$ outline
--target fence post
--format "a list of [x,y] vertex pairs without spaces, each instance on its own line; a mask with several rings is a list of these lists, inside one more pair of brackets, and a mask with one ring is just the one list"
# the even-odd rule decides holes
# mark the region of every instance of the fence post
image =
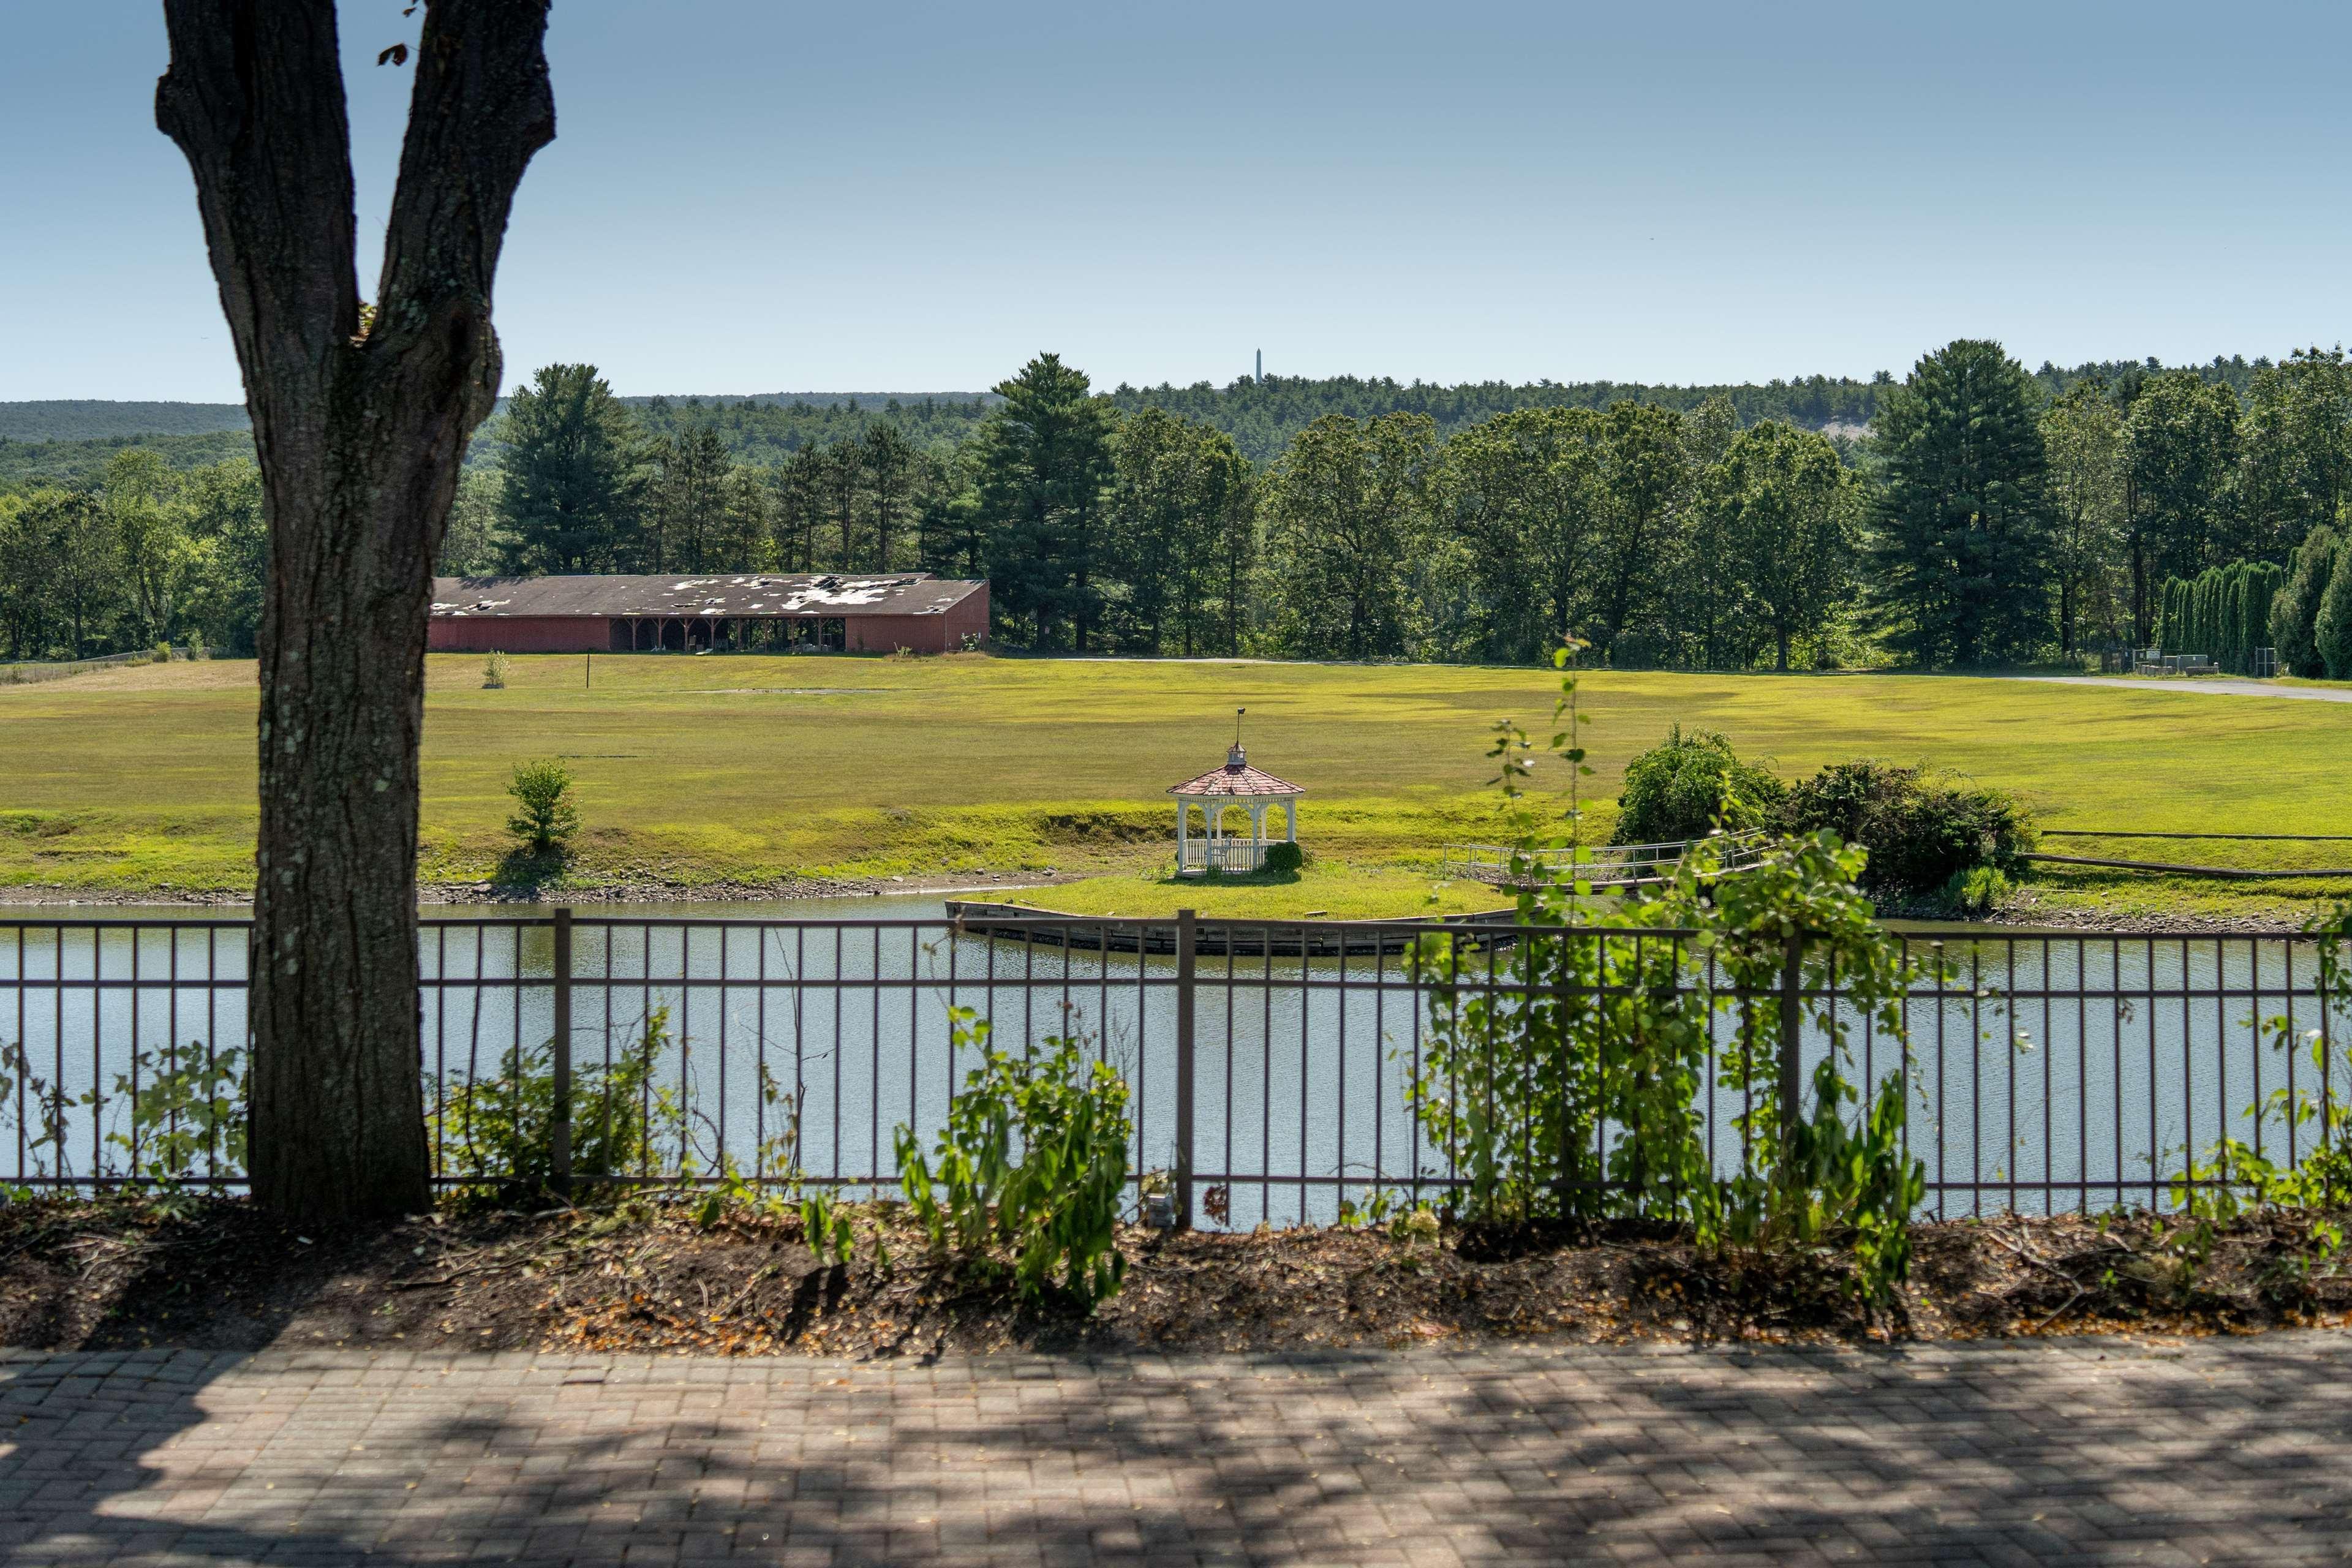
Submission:
[[1777,1091],[1777,1116],[1781,1155],[1785,1161],[1790,1154],[1801,1112],[1801,1049],[1802,1021],[1801,973],[1804,937],[1800,930],[1788,935],[1779,1001],[1780,1039]]
[[551,1058],[552,1086],[550,1134],[551,1185],[555,1196],[569,1201],[572,1188],[572,910],[561,906],[553,911],[553,990]]
[[1190,1230],[1192,1221],[1192,1174],[1194,1171],[1196,912],[1189,908],[1177,910],[1175,1169],[1173,1173],[1174,1219],[1177,1228]]

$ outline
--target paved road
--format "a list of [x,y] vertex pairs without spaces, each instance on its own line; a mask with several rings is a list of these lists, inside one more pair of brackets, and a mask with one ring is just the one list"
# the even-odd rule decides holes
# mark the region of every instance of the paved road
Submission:
[[2284,686],[2263,681],[2226,678],[2147,679],[2082,676],[2012,676],[1999,679],[2080,686],[2099,686],[2171,694],[2219,694],[2333,702],[2352,702],[2352,689]]
[[1327,1358],[996,1359],[893,1363],[316,1353],[17,1356],[0,1362],[0,1559],[15,1566],[56,1563],[757,1562],[793,1564],[1193,1563],[1437,1564],[1569,1561],[2273,1563],[2352,1552],[2352,1336],[2302,1334],[2158,1346],[2094,1341],[1877,1352],[1418,1351]]

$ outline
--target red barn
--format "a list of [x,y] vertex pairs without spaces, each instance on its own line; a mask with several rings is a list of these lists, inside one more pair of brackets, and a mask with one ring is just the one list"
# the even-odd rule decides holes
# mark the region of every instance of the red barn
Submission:
[[435,579],[428,647],[434,651],[574,652],[735,649],[948,652],[985,641],[990,615],[988,584],[914,574],[583,575]]

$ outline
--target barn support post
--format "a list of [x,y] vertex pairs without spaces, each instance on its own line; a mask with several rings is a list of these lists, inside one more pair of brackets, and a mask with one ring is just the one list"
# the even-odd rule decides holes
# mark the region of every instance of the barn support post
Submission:
[[1195,1005],[1197,954],[1196,911],[1188,908],[1177,910],[1175,1144],[1172,1180],[1175,1226],[1181,1230],[1192,1229],[1195,1124]]

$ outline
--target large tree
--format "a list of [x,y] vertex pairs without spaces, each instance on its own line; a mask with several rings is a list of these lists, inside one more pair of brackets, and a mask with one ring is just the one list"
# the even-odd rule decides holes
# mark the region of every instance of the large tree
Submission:
[[2058,588],[2057,620],[2061,650],[2071,656],[2078,647],[2078,628],[2086,613],[2109,636],[2120,630],[2118,590],[2125,574],[2123,528],[2127,445],[2122,416],[2102,384],[2087,379],[2070,388],[2043,411],[2041,422],[2046,456],[2052,532],[2050,565]]
[[2130,520],[2136,625],[2143,637],[2153,611],[2152,592],[2169,577],[2194,578],[2205,569],[2237,558],[2241,542],[2236,520],[2239,406],[2230,387],[2186,370],[2150,374],[2141,384],[2126,415],[2133,512]]
[[1017,637],[1035,647],[1089,650],[1101,606],[1097,555],[1104,544],[1099,525],[1112,470],[1111,437],[1118,417],[1107,401],[1091,396],[1088,377],[1052,353],[1043,353],[994,390],[1004,401],[992,411],[978,437],[977,482],[981,522],[988,529],[992,605]]
[[1909,378],[1883,396],[1875,425],[1884,471],[1874,549],[1878,610],[1891,642],[1916,664],[1975,664],[2017,658],[2047,636],[2050,625],[2045,457],[2031,378],[1995,342],[1958,340],[1918,361]]
[[1607,497],[1601,484],[1601,415],[1583,409],[1529,409],[1505,414],[1455,434],[1444,447],[1434,485],[1443,517],[1460,545],[1469,580],[1472,650],[1484,658],[1521,663],[1542,661],[1570,636],[1580,633],[1596,600],[1592,586]]
[[493,406],[502,367],[490,320],[493,276],[513,196],[530,156],[554,136],[553,102],[543,50],[546,0],[424,0],[411,107],[372,309],[361,298],[348,123],[333,0],[164,0],[172,60],[158,88],[157,121],[190,162],[209,257],[245,382],[270,532],[268,581],[259,630],[258,823],[252,973],[251,1185],[261,1205],[299,1221],[415,1213],[430,1202],[430,1173],[422,1105],[415,880],[424,664],[432,570],[469,436]]
[[2315,527],[2334,524],[2352,493],[2352,372],[2340,347],[2325,351],[2313,347],[2255,372],[2241,424],[2240,552],[2246,556],[2282,563]]
[[641,534],[646,484],[643,432],[593,364],[550,364],[538,370],[531,384],[517,390],[493,434],[503,439],[501,520],[513,565],[534,574],[605,573],[634,568],[662,572],[660,563],[646,565]]
[[1620,637],[1655,583],[1662,566],[1677,553],[1673,534],[1691,478],[1684,421],[1674,410],[1623,399],[1611,405],[1604,416],[1600,447],[1601,481],[1611,503],[1603,510],[1592,640],[1597,655],[1605,659],[1613,657]]
[[1426,488],[1434,441],[1434,424],[1424,416],[1400,414],[1360,422],[1337,415],[1317,419],[1296,437],[1268,476],[1265,496],[1276,635],[1286,652],[1311,658],[1397,658],[1410,653],[1414,628],[1410,610],[1409,571],[1427,535]]
[[1777,670],[1790,669],[1791,646],[1799,637],[1818,637],[1851,580],[1859,489],[1827,437],[1776,421],[1765,421],[1741,433],[1707,473],[1701,504],[1721,518],[1721,535],[1742,600],[1753,607],[1755,626],[1774,647]]

